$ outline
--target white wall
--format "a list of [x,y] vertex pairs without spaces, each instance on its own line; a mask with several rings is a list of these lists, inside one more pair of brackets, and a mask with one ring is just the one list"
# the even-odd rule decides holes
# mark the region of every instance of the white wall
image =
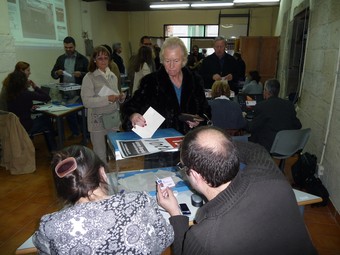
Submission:
[[7,0],[0,0],[0,7],[1,5],[0,12],[0,57],[0,90],[2,87],[2,82],[9,72],[12,71],[16,62],[16,54],[14,46],[14,39],[9,35],[10,31],[8,15],[7,8]]

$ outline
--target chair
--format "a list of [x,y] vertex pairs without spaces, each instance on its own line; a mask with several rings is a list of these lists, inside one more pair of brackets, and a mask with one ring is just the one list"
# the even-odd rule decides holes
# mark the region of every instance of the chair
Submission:
[[277,133],[271,148],[270,153],[273,158],[280,159],[279,167],[282,172],[284,172],[285,160],[290,157],[297,153],[300,153],[304,148],[309,138],[311,131],[310,127],[306,129],[296,130],[282,130]]
[[36,170],[35,149],[33,144],[26,131],[20,122],[18,117],[14,113],[8,112],[0,111],[0,136],[1,150],[0,165],[6,168],[12,175],[31,173]]

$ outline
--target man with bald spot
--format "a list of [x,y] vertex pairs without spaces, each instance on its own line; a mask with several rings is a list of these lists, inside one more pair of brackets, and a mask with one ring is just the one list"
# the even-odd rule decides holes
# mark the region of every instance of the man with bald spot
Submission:
[[[160,185],[157,186],[157,196],[158,204],[170,214],[170,222],[174,229],[175,239],[172,249],[174,254],[243,254],[261,255],[266,254],[317,254],[309,236],[298,208],[293,190],[268,153],[262,146],[252,143],[232,142],[229,136],[222,130],[215,127],[205,126],[196,128],[188,133],[181,144],[180,155],[180,168],[187,177],[192,188],[205,197],[207,202],[197,211],[195,218],[195,224],[189,227],[189,218],[182,215],[176,198],[170,188],[161,189]],[[239,161],[246,165],[244,169],[239,170]]]

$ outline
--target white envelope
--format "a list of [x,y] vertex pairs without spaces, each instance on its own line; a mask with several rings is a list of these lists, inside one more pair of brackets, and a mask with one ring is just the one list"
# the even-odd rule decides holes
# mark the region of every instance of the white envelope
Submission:
[[105,96],[114,95],[115,93],[112,89],[106,86],[103,86],[99,92],[98,95],[101,96]]
[[146,121],[147,125],[143,127],[136,125],[136,127],[132,129],[132,130],[142,138],[151,138],[155,132],[164,121],[166,119],[151,107],[149,107],[149,109],[145,112],[143,116]]
[[72,75],[66,71],[63,71],[63,75],[68,77],[72,77]]

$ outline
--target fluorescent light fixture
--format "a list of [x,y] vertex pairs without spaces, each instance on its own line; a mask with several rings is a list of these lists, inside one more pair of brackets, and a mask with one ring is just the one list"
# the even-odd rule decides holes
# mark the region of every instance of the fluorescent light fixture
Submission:
[[276,3],[281,1],[279,0],[235,0],[233,1],[235,4],[242,3]]
[[190,6],[190,4],[186,3],[183,3],[179,4],[152,4],[151,3],[150,8],[156,9],[173,8],[189,8]]
[[194,4],[195,3],[191,4],[191,7],[195,8],[206,7],[224,7],[233,6],[233,3],[196,3]]

